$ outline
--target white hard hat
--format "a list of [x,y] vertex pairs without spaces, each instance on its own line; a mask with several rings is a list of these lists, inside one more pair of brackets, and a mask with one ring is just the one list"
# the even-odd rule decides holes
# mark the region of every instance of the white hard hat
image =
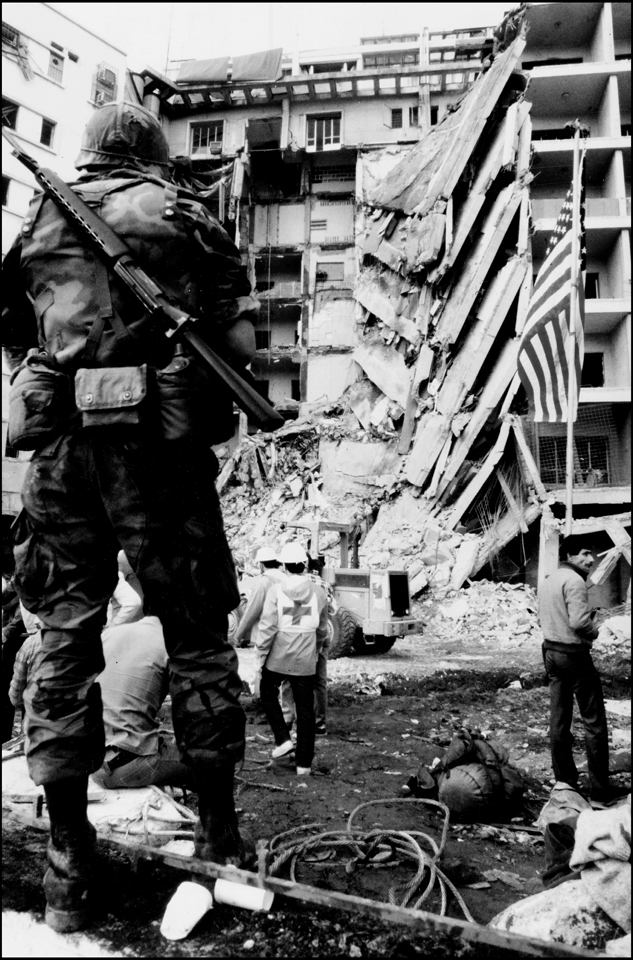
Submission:
[[263,546],[258,549],[255,559],[256,562],[263,562],[276,561],[278,560],[277,556],[275,552],[271,547],[267,546]]
[[284,545],[280,553],[279,558],[282,563],[305,564],[308,562],[308,557],[305,550],[301,544],[297,542],[289,542]]

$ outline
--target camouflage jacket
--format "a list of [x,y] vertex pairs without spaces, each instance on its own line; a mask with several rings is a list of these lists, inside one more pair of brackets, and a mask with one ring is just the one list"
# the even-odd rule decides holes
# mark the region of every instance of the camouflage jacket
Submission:
[[[19,366],[31,347],[44,348],[62,370],[72,375],[82,364],[81,359],[90,329],[104,307],[112,314],[90,366],[162,365],[170,360],[171,344],[151,329],[142,304],[107,269],[67,221],[51,199],[41,195],[33,199],[19,235],[5,259],[3,270],[3,352],[11,370]],[[177,299],[183,308],[200,319],[195,330],[212,345],[222,342],[222,335],[238,318],[255,319],[258,308],[238,251],[223,228],[191,193],[153,176],[129,169],[119,169],[82,178],[71,186],[132,249],[140,265]],[[120,317],[131,335],[125,333]]]

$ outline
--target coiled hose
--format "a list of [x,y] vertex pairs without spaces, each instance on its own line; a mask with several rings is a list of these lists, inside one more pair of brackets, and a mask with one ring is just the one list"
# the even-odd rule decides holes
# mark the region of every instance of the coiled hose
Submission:
[[[279,873],[289,861],[290,880],[296,881],[296,862],[315,852],[345,853],[360,865],[374,863],[379,853],[383,855],[378,860],[383,866],[401,860],[411,860],[417,865],[415,876],[407,883],[389,889],[389,902],[396,906],[420,909],[438,884],[441,900],[439,915],[445,916],[448,900],[448,890],[454,895],[466,919],[471,922],[475,922],[459,892],[437,865],[446,844],[450,812],[442,802],[414,797],[367,801],[355,808],[349,816],[345,830],[319,832],[327,825],[320,823],[307,824],[277,835],[270,841],[269,852],[271,859],[268,871],[271,876]],[[386,806],[393,804],[421,804],[439,809],[444,815],[440,844],[425,832],[414,830],[409,831],[376,829],[364,832],[353,828],[353,821],[361,811],[375,805]],[[426,845],[430,853],[421,848]]]

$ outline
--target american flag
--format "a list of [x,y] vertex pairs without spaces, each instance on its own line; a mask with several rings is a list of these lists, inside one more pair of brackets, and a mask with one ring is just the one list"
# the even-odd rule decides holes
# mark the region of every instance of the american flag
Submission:
[[[540,422],[568,422],[568,346],[570,335],[570,318],[572,275],[572,233],[573,183],[567,194],[548,244],[544,263],[538,273],[532,293],[518,355],[518,370],[521,381],[534,408],[534,420]],[[586,266],[584,176],[584,150],[579,164],[580,192],[580,229],[578,273],[579,277],[575,332],[576,394],[571,399],[572,420],[576,420],[584,346],[584,273]]]

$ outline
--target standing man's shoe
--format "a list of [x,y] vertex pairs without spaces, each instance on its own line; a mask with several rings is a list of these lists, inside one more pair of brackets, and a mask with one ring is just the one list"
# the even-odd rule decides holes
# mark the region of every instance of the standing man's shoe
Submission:
[[630,788],[612,785],[603,789],[595,789],[590,792],[590,800],[597,803],[608,804],[612,803],[617,800],[624,798],[630,794]]
[[292,740],[288,740],[283,743],[275,747],[272,751],[272,755],[273,759],[278,759],[283,757],[287,755],[295,750],[295,745]]

